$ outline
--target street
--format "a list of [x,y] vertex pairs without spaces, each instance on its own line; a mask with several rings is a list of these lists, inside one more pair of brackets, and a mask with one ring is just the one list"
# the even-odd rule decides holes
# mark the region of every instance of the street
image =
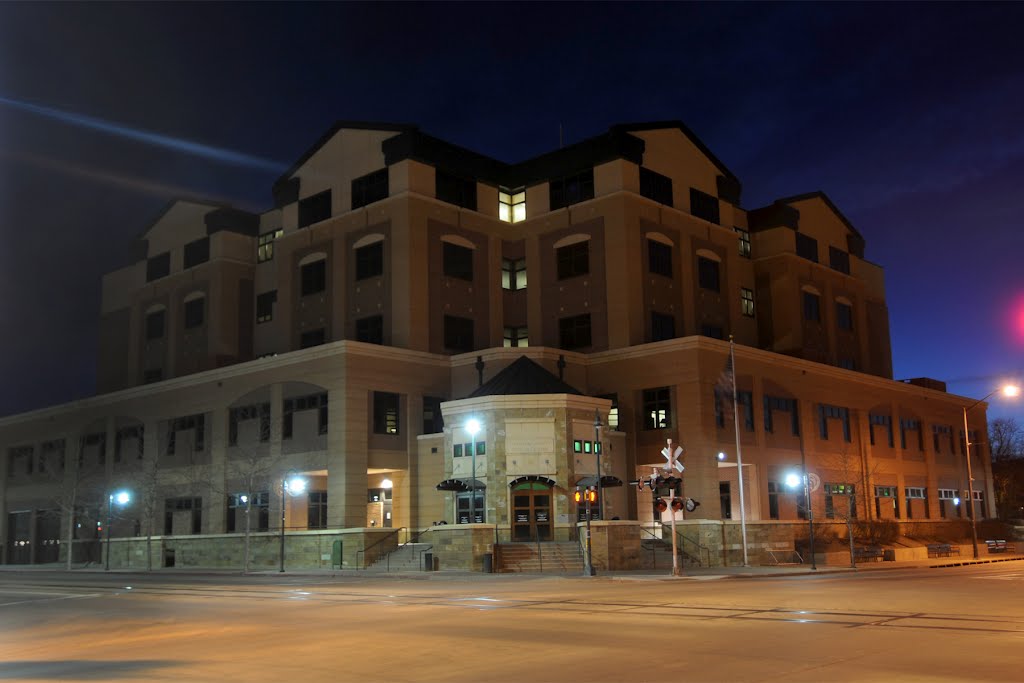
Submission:
[[60,573],[0,571],[0,680],[209,681],[727,681],[1020,680],[1024,674],[1024,561],[987,565],[754,578],[570,577],[499,575],[338,576]]

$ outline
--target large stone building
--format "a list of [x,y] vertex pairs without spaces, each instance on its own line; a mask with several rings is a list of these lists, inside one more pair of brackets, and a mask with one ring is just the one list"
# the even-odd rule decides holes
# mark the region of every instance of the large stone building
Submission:
[[[262,214],[190,201],[173,202],[135,244],[132,262],[103,279],[97,397],[0,419],[3,562],[55,562],[74,535],[76,559],[99,559],[96,537],[111,532],[114,565],[238,565],[244,535],[257,567],[281,561],[277,532],[286,527],[289,566],[363,566],[407,538],[428,539],[442,567],[480,567],[496,545],[512,540],[555,541],[577,538],[576,487],[601,484],[592,512],[601,566],[635,565],[639,538],[660,532],[650,490],[620,484],[651,475],[669,438],[684,449],[682,482],[659,493],[700,501],[696,511],[674,513],[693,534],[688,559],[713,563],[734,561],[740,505],[737,444],[742,448],[744,517],[753,528],[752,553],[788,545],[804,526],[805,498],[782,483],[804,460],[814,514],[821,521],[856,516],[918,522],[964,516],[963,409],[974,401],[946,393],[938,381],[893,381],[883,269],[865,259],[865,239],[822,192],[793,196],[753,210],[741,209],[739,181],[682,123],[615,125],[604,134],[512,166],[429,136],[413,126],[342,122],[326,133],[273,186],[274,207]],[[983,448],[973,448],[976,513],[993,515],[991,465]],[[725,367],[734,338],[739,426],[717,386]],[[301,473],[307,489],[285,496],[284,479]],[[985,432],[984,405],[971,410],[972,431]],[[134,496],[125,507],[111,502],[111,492],[125,488]]]

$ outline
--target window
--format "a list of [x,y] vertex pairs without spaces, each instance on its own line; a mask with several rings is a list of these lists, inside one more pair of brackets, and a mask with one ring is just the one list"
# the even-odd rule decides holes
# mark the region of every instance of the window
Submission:
[[674,315],[651,312],[651,341],[654,342],[676,338]]
[[774,412],[788,412],[790,416],[790,424],[792,435],[799,436],[799,418],[796,399],[778,397],[765,395],[763,399],[764,412],[764,421],[765,431],[769,433],[774,433]]
[[736,391],[736,399],[746,431],[754,431],[755,427],[754,419],[753,400],[752,392],[748,391]]
[[208,261],[210,252],[209,237],[203,237],[203,238],[187,243],[184,248],[184,268],[187,269],[198,265]]
[[528,347],[528,332],[525,326],[517,327],[504,327],[504,348],[517,347]]
[[841,421],[843,432],[843,437],[846,442],[851,442],[851,437],[849,415],[849,410],[848,408],[824,404],[819,404],[819,426],[821,438],[827,440],[829,437],[829,419],[837,419]]
[[525,259],[502,259],[502,285],[503,289],[513,291],[525,289],[527,285],[527,276]]
[[[907,419],[901,418],[899,423],[901,436],[901,448],[907,449],[907,433],[908,431],[917,433],[916,439],[917,443],[916,445],[918,450],[923,450],[923,443],[920,426],[920,421],[915,419]],[[972,445],[975,443],[972,439]]]
[[318,411],[318,435],[327,434],[328,407],[328,396],[325,392],[287,399],[283,403],[282,438],[291,439],[293,435],[293,417],[295,412],[314,409]]
[[869,414],[870,436],[870,441],[871,445],[875,445],[876,440],[875,431],[876,426],[884,427],[887,431],[888,439],[888,446],[891,448],[894,444],[894,437],[891,418],[889,415],[873,414]]
[[650,273],[664,276],[669,278],[673,278],[672,257],[672,247],[657,240],[647,239],[648,251],[648,267]]
[[273,307],[277,300],[277,294],[276,289],[257,295],[256,302],[256,322],[261,323],[271,321],[273,317]]
[[706,337],[723,340],[724,338],[724,329],[720,326],[704,324],[701,327],[701,335]]
[[720,222],[718,198],[700,191],[694,188],[690,188],[690,213],[694,216],[716,224]]
[[559,280],[589,274],[589,239],[561,247],[556,250],[557,274]]
[[933,425],[933,443],[935,452],[938,454],[942,452],[942,442],[946,442],[949,447],[950,454],[954,454],[952,429],[950,426],[942,425]]
[[202,497],[196,497],[194,498],[188,497],[185,498],[174,498],[165,500],[165,522],[164,535],[173,535],[175,530],[174,525],[175,512],[191,512],[190,534],[200,534],[202,531]]
[[671,207],[673,206],[673,191],[671,178],[660,174],[643,167],[639,168],[640,194],[661,204]]
[[81,468],[85,462],[86,451],[91,451],[95,456],[95,464],[102,465],[105,463],[106,451],[105,452],[106,440],[106,433],[99,432],[88,434],[81,438],[78,463]]
[[843,330],[852,331],[853,325],[852,306],[844,303],[836,302],[836,310],[837,324],[838,328]]
[[467,352],[474,350],[474,325],[473,320],[460,317],[446,315],[444,318],[444,345],[445,349],[456,352]]
[[643,426],[644,430],[664,429],[669,427],[671,407],[671,394],[669,386],[643,390],[642,395]]
[[850,270],[849,253],[831,246],[829,247],[830,267],[833,269],[848,275],[850,274]]
[[300,271],[300,288],[301,296],[307,296],[319,293],[325,291],[326,287],[326,258],[321,259],[302,265]]
[[806,291],[802,292],[803,298],[803,303],[804,319],[808,321],[820,322],[820,295],[811,292]]
[[282,237],[284,233],[283,229],[278,229],[261,234],[258,239],[257,256],[257,262],[261,263],[269,261],[273,259],[274,251],[274,241]]
[[228,446],[236,446],[238,441],[238,426],[240,422],[259,419],[259,429],[258,438],[259,442],[268,442],[270,438],[270,406],[269,402],[231,408],[229,412],[229,423]]
[[[251,522],[253,531],[269,531],[269,492],[264,491],[250,495],[247,502],[243,500],[246,494],[236,494],[227,496],[227,533],[234,533],[238,531],[237,511],[242,510],[244,515],[246,510],[256,510],[256,519]],[[244,517],[241,529],[245,528]]]
[[148,282],[165,277],[170,274],[170,252],[165,252],[147,260],[146,282]]
[[442,412],[440,406],[442,399],[437,397],[423,396],[423,434],[442,433],[444,424]]
[[355,279],[358,281],[374,277],[383,275],[384,255],[383,251],[384,241],[379,239],[379,241],[360,247],[355,250],[355,254],[356,274]]
[[377,344],[383,344],[383,315],[375,315],[361,318],[356,321],[356,340],[362,342]]
[[311,491],[308,495],[308,508],[307,529],[327,529],[327,515],[328,493],[325,491]]
[[326,340],[324,327],[300,333],[300,349],[304,349],[324,344]]
[[746,288],[741,288],[741,312],[743,316],[750,317],[754,317],[754,294],[752,289]]
[[947,518],[947,502],[955,510],[960,510],[960,503],[956,502],[959,497],[956,490],[950,489],[938,489],[939,510],[941,518]]
[[739,249],[739,255],[746,258],[751,258],[751,246],[750,231],[737,227],[733,228],[738,235]]
[[162,309],[160,310],[151,312],[146,315],[146,320],[145,324],[147,341],[164,338],[165,332],[166,310]]
[[399,394],[374,391],[373,396],[373,429],[375,434],[382,434],[395,435],[399,434]]
[[184,328],[190,329],[202,326],[204,324],[205,312],[205,297],[201,296],[185,302],[184,307]]
[[801,257],[816,263],[818,262],[818,245],[817,240],[803,233],[796,233],[796,249],[797,255]]
[[[473,516],[476,523],[483,523],[486,521],[485,514],[485,491],[481,490],[461,492],[456,494],[456,524],[463,524],[470,523],[470,517]],[[475,494],[475,501],[473,497]]]
[[598,397],[612,401],[611,402],[611,407],[609,411],[607,425],[608,429],[617,429],[619,424],[619,412],[617,394],[605,394]]
[[331,193],[329,189],[306,198],[299,200],[298,211],[298,227],[303,228],[331,217]]
[[698,280],[701,288],[713,291],[720,291],[720,283],[719,264],[717,261],[700,256],[698,256]]
[[385,168],[378,171],[353,179],[351,183],[351,208],[356,209],[389,197],[389,170]]
[[590,347],[592,343],[590,313],[559,319],[559,330],[560,348],[568,350]]
[[8,449],[8,477],[16,477],[22,471],[27,475],[33,474],[34,446],[22,446]]
[[525,188],[521,188],[516,190],[510,190],[506,188],[499,188],[499,219],[505,222],[517,223],[526,219],[526,199]]
[[199,452],[204,450],[205,442],[205,414],[197,414],[177,418],[170,421],[168,427],[168,435],[166,455],[175,455],[177,450],[177,432],[191,430],[193,431],[193,452]]
[[[44,441],[40,446],[39,468],[41,472],[47,472],[59,474],[65,470],[65,457],[66,443],[64,439],[54,439],[56,440]],[[141,425],[139,428],[139,451],[141,455],[142,444],[141,442],[142,434]]]
[[855,489],[854,485],[850,484],[824,484],[825,498],[825,517],[831,519],[836,518],[836,510],[833,498],[835,496],[841,497],[840,504],[840,518],[844,518],[848,515],[851,519],[857,517]]
[[440,169],[435,169],[435,196],[439,200],[471,210],[477,211],[477,203],[476,184],[475,180],[463,178],[449,173]]
[[118,463],[122,462],[123,455],[129,455],[122,453],[122,443],[131,439],[136,439],[135,460],[143,460],[143,454],[144,443],[143,434],[143,425],[132,425],[134,426],[123,427],[117,430],[115,436],[114,462]]
[[550,210],[554,210],[594,198],[594,186],[593,169],[589,168],[578,173],[549,181],[549,188]]
[[768,491],[769,515],[770,519],[776,520],[780,519],[779,512],[779,495],[782,489],[781,485],[776,482],[768,482]]
[[443,242],[443,271],[445,276],[464,280],[472,282],[473,278],[473,249],[448,242]]

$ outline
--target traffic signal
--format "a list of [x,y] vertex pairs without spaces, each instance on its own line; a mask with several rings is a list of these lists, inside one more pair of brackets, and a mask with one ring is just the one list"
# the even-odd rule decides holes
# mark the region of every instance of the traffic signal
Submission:
[[671,509],[675,512],[682,510],[684,506],[683,500],[679,498],[673,498],[671,502]]
[[668,508],[668,504],[663,498],[659,497],[654,500],[654,507],[656,511],[660,513],[666,511]]
[[685,503],[685,507],[686,511],[691,512],[695,510],[701,504],[697,501],[691,498],[686,498]]
[[586,492],[586,500],[591,503],[595,503],[597,499],[597,494],[595,489],[589,486]]
[[580,491],[579,487],[577,487],[574,493],[574,499],[575,503],[579,504],[583,500],[583,496],[581,491]]

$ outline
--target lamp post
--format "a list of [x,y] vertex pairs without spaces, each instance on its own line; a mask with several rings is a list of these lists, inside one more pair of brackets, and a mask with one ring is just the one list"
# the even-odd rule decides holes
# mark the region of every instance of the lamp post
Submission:
[[466,421],[465,428],[471,437],[470,450],[471,448],[471,485],[470,516],[469,523],[476,523],[476,492],[477,488],[476,471],[476,443],[475,438],[481,427],[480,423],[477,419],[473,418]]
[[1007,397],[1015,397],[1020,395],[1020,387],[1015,385],[1007,384],[992,391],[984,397],[963,409],[965,454],[968,480],[968,511],[971,527],[972,538],[973,558],[978,559],[979,555],[976,522],[976,516],[974,510],[973,483],[970,449],[971,444],[968,426],[968,412],[972,409],[997,393],[1001,393]]
[[[803,485],[805,505],[809,528],[809,550],[811,557],[812,570],[817,570],[814,547],[813,507],[811,503],[810,492],[810,485],[809,476],[806,465],[806,459],[803,442],[803,428],[800,432],[801,478]],[[787,476],[786,483],[789,488],[794,488],[801,483],[795,474],[791,474]]]
[[286,493],[293,496],[298,495],[305,491],[306,485],[306,480],[298,476],[294,470],[290,470],[282,479],[281,484],[281,513],[280,536],[280,548],[279,557],[280,563],[279,572],[285,572],[285,533],[286,511]]
[[595,435],[594,442],[594,449],[596,469],[596,488],[598,500],[598,505],[599,519],[604,520],[606,519],[604,511],[604,501],[601,478],[601,450],[599,438],[599,431],[602,426],[599,410],[595,409],[594,431]]
[[118,505],[123,506],[130,502],[131,497],[129,492],[123,490],[115,493],[111,493],[108,497],[108,506],[106,520],[106,548],[105,571],[109,571],[110,567],[110,551],[112,506],[116,502]]

